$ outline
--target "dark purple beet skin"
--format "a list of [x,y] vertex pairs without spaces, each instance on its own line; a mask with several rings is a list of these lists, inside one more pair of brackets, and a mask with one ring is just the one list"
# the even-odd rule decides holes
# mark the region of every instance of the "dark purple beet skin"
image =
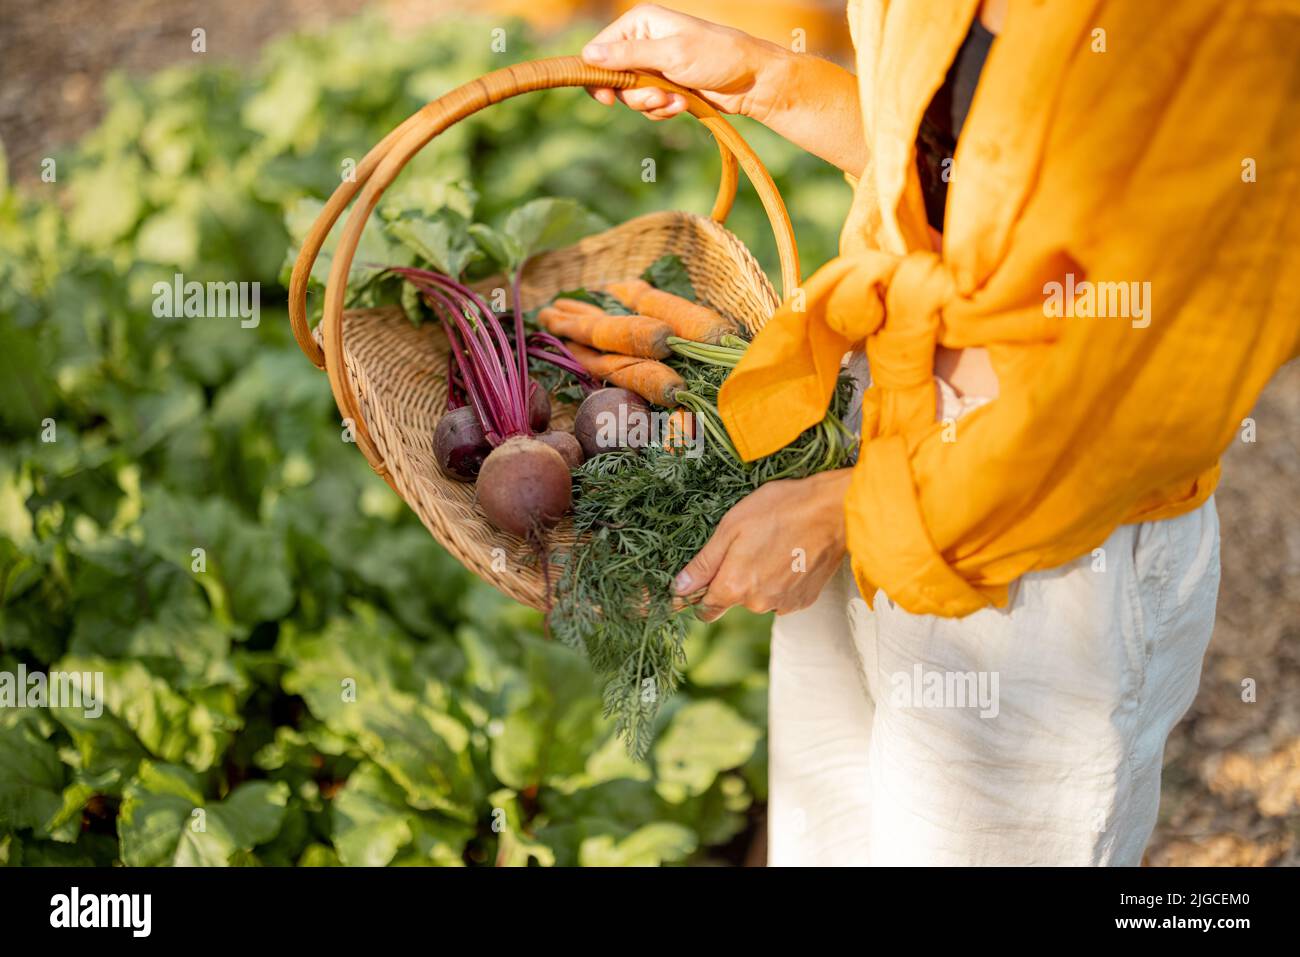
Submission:
[[538,440],[559,452],[570,471],[581,465],[585,457],[581,446],[577,439],[570,433],[558,430],[549,430],[534,437]]
[[552,412],[550,400],[545,391],[534,381],[530,381],[529,386],[530,390],[528,407],[529,425],[531,431],[536,435],[545,432],[549,426]]
[[477,415],[472,406],[466,405],[449,411],[442,416],[434,431],[434,453],[438,464],[449,477],[459,481],[472,482],[479,473],[483,463],[492,450],[486,439]]
[[649,405],[642,397],[626,389],[608,387],[593,392],[583,401],[575,417],[574,434],[580,444],[586,458],[617,448],[642,448],[649,442],[651,413]]
[[476,487],[478,502],[488,519],[498,528],[523,538],[527,538],[555,524],[569,509],[571,502],[571,482],[569,471],[561,454],[546,444],[532,438],[516,436],[506,440],[491,453],[483,464]]

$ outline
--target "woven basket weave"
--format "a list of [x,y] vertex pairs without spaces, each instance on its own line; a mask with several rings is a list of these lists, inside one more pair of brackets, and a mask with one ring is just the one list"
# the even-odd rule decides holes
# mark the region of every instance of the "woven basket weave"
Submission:
[[[345,281],[364,225],[382,193],[408,160],[439,132],[481,108],[520,93],[559,86],[604,86],[619,89],[652,85],[683,92],[693,113],[714,133],[722,155],[722,181],[711,219],[679,211],[646,215],[530,260],[521,279],[521,306],[527,311],[565,290],[634,278],[659,257],[673,252],[684,262],[700,299],[756,332],[778,306],[777,294],[745,246],[721,225],[735,196],[737,163],[744,169],[761,197],[775,232],[786,292],[797,284],[798,264],[791,225],[781,199],[761,162],[730,125],[698,97],[659,78],[589,67],[572,57],[523,63],[491,73],[425,106],[385,138],[357,167],[356,181],[343,183],[323,209],[296,262],[290,287],[290,318],[298,345],[317,366],[326,369],[341,415],[351,422],[359,449],[436,537],[465,566],[513,598],[538,608],[546,606],[546,586],[528,545],[490,525],[475,502],[473,485],[445,479],[432,454],[433,431],[446,406],[447,339],[437,323],[413,327],[399,308],[343,311]],[[358,192],[333,259],[321,324],[313,331],[307,323],[307,278],[329,230]],[[553,548],[568,548],[575,542],[571,521],[565,520],[548,537]],[[560,427],[570,427],[574,409],[556,405],[553,420]],[[480,291],[509,286],[501,276],[474,284]]]

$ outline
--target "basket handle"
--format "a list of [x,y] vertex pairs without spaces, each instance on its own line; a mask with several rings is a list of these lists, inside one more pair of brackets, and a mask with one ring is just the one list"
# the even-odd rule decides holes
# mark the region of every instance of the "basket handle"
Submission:
[[[775,236],[780,263],[783,295],[790,295],[800,281],[798,257],[791,220],[773,180],[755,152],[718,111],[692,92],[657,76],[590,66],[574,55],[523,62],[487,74],[427,104],[382,139],[357,165],[354,179],[342,182],[327,202],[307,236],[294,266],[289,287],[290,324],[299,347],[317,367],[326,369],[339,412],[352,420],[356,443],[376,471],[387,477],[387,470],[367,430],[356,398],[347,384],[343,358],[342,319],[346,281],[363,230],[381,195],[411,158],[441,132],[482,108],[523,93],[565,86],[603,87],[622,89],[653,86],[683,94],[689,111],[709,129],[717,142],[722,160],[721,182],[710,218],[723,223],[732,206],[737,186],[737,163],[745,170],[763,204]],[[318,255],[336,221],[359,192],[360,198],[348,216],[333,259],[327,282],[322,319],[323,349],[316,344],[308,324],[306,303],[308,280]]]

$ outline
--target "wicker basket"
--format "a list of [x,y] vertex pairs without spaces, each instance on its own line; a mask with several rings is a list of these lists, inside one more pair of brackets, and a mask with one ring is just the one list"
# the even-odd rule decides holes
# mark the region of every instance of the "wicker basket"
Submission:
[[[299,346],[318,367],[326,370],[341,416],[351,423],[357,444],[373,467],[415,511],[427,528],[465,566],[513,598],[539,608],[546,604],[545,583],[526,543],[491,526],[476,505],[473,485],[445,479],[432,454],[433,431],[446,406],[447,339],[437,323],[412,327],[399,308],[344,311],[345,284],[361,232],[384,190],[416,152],[449,126],[484,107],[524,92],[564,86],[602,86],[620,89],[652,85],[684,93],[691,112],[713,132],[722,156],[722,181],[710,219],[679,211],[648,214],[529,261],[521,281],[521,305],[527,311],[562,290],[636,277],[657,258],[672,252],[681,257],[702,300],[756,332],[779,304],[775,291],[745,246],[721,225],[734,201],[739,163],[755,186],[775,231],[785,292],[798,284],[798,262],[790,220],[769,174],[747,144],[717,112],[693,94],[656,77],[589,67],[573,56],[523,63],[490,73],[431,102],[383,139],[357,166],[355,181],[339,185],[305,241],[290,283],[290,319]],[[334,223],[358,193],[335,252],[326,288],[322,321],[313,333],[307,322],[306,291],[311,268]],[[565,549],[574,543],[573,526],[566,520],[551,533],[552,546]],[[572,408],[556,408],[554,419],[562,427],[572,423]],[[476,284],[481,290],[507,285],[499,277]]]

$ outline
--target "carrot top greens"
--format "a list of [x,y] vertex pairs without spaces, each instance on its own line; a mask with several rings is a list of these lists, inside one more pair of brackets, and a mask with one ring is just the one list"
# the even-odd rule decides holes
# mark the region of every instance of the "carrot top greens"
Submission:
[[[765,481],[801,477],[849,464],[855,440],[841,423],[851,393],[847,379],[839,383],[829,416],[781,451],[753,463],[740,462],[716,413],[717,390],[748,344],[734,336],[717,346],[677,341],[670,364],[686,379],[687,389],[678,397],[692,412],[703,435],[702,452],[695,456],[669,451],[657,444],[645,449],[611,451],[593,457],[574,472],[574,523],[589,540],[555,561],[561,566],[550,622],[554,636],[585,653],[604,683],[603,696],[606,715],[613,717],[630,754],[643,758],[653,739],[656,716],[680,682],[689,609],[675,610],[671,589],[674,576],[703,547],[727,511]],[[646,273],[664,275],[667,265]]]

